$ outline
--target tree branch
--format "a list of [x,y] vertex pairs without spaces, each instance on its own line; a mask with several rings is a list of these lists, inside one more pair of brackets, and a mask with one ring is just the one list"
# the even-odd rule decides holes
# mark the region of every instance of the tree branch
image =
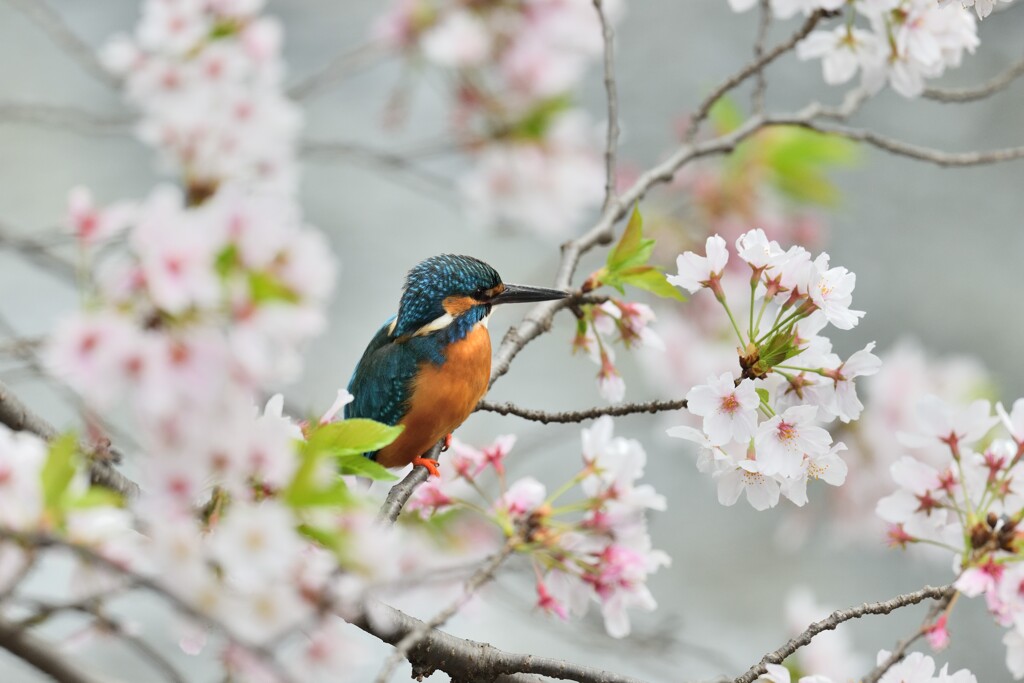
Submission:
[[381,55],[381,50],[375,44],[365,44],[354,49],[337,55],[321,68],[287,88],[286,92],[288,97],[295,100],[305,99],[317,94],[340,79],[361,69],[374,59]]
[[83,40],[68,27],[60,15],[43,0],[7,0],[8,3],[20,11],[48,36],[52,42],[73,59],[81,68],[98,81],[113,88],[119,87],[119,80],[107,71],[97,58],[95,48]]
[[478,404],[476,410],[497,413],[501,415],[513,415],[524,419],[544,423],[577,423],[603,416],[621,416],[646,413],[652,414],[685,408],[687,404],[686,398],[675,400],[656,400],[647,402],[595,407],[589,409],[577,411],[550,412],[523,408],[511,403],[502,404],[482,401]]
[[514,546],[511,540],[465,583],[462,593],[455,601],[428,621],[409,632],[395,645],[395,649],[376,678],[374,683],[387,683],[394,670],[411,649],[420,642],[434,629],[444,624],[462,608],[483,585],[491,580],[497,570],[512,553]]
[[22,532],[0,527],[0,539],[12,541],[28,547],[40,549],[51,548],[62,548],[72,553],[80,559],[94,564],[116,575],[123,577],[131,587],[145,589],[160,597],[182,614],[222,634],[228,642],[245,650],[258,658],[270,668],[282,683],[294,683],[293,679],[277,660],[272,650],[263,645],[248,642],[236,635],[223,624],[218,622],[180,597],[175,593],[163,587],[158,581],[132,571],[120,563],[112,560],[88,546],[77,543],[49,534],[37,532]]
[[[524,654],[508,653],[485,643],[459,638],[432,628],[423,639],[409,650],[408,657],[413,666],[413,677],[426,677],[436,670],[449,674],[453,683],[479,683],[483,681],[501,680],[501,676],[512,676],[515,681],[524,683],[528,680],[515,674],[532,674],[581,683],[644,683],[638,679],[560,660]],[[405,636],[422,626],[423,622],[383,603],[370,604],[368,611],[351,622],[362,630],[392,645],[399,643]]]
[[65,259],[53,253],[50,246],[36,239],[22,236],[11,226],[0,221],[0,248],[11,249],[20,253],[44,269],[55,274],[61,279],[68,282],[74,283],[76,278],[75,266]]
[[[28,431],[48,441],[60,435],[54,426],[27,407],[4,383],[0,381],[0,421],[14,431]],[[83,446],[84,452],[94,454],[89,459],[90,477],[93,483],[113,490],[128,498],[138,496],[139,486],[120,473],[105,459],[103,454],[97,454],[95,447]]]
[[855,129],[837,125],[824,125],[805,118],[789,119],[772,117],[768,121],[768,125],[792,125],[806,128],[825,134],[834,135],[852,140],[866,143],[893,154],[928,162],[943,167],[957,167],[982,165],[1015,160],[1024,157],[1024,146],[985,151],[954,153],[915,145],[874,133],[867,130]]
[[[378,514],[378,521],[387,524],[392,524],[396,521],[404,506],[411,497],[418,486],[426,481],[430,475],[426,468],[418,466],[413,468],[405,478],[389,490],[385,501]],[[423,457],[431,459],[437,459],[444,444],[442,439]]]
[[0,620],[0,646],[46,675],[60,683],[99,683],[99,679],[94,678],[81,671],[81,667],[67,662],[55,651],[41,641],[22,629],[4,620]]
[[975,101],[986,98],[1006,88],[1018,78],[1024,75],[1024,57],[1013,64],[1002,73],[983,83],[974,87],[954,89],[926,88],[923,93],[924,98],[936,101],[950,103],[963,103]]
[[692,142],[696,135],[702,122],[707,118],[713,105],[724,95],[741,84],[752,76],[761,72],[771,63],[780,56],[791,50],[816,27],[819,22],[829,14],[823,10],[817,10],[807,18],[802,26],[784,42],[777,45],[769,51],[760,55],[713,90],[699,106],[691,119],[684,138],[685,142]]
[[0,122],[17,123],[68,130],[84,134],[115,135],[122,135],[130,133],[134,116],[102,114],[71,106],[9,102],[0,102]]
[[954,591],[952,585],[937,587],[927,586],[918,591],[898,596],[886,601],[863,604],[857,607],[835,611],[828,618],[813,623],[802,633],[778,649],[765,655],[758,664],[750,668],[746,673],[735,679],[734,683],[751,683],[767,670],[766,664],[780,664],[788,657],[801,648],[809,644],[814,636],[822,632],[836,629],[841,623],[868,615],[888,614],[903,607],[914,605],[929,599],[941,599]]
[[[760,0],[759,7],[760,16],[757,36],[754,48],[754,59],[760,59],[764,54],[764,46],[771,23],[772,15],[770,0]],[[756,73],[755,87],[752,96],[752,112],[761,115],[764,111],[767,83],[763,68]]]
[[894,665],[905,657],[908,649],[912,644],[925,635],[925,626],[933,621],[941,611],[947,607],[955,594],[955,590],[950,590],[944,595],[938,599],[929,611],[922,625],[914,635],[899,642],[886,660],[873,669],[864,679],[863,683],[875,683]]
[[618,99],[614,65],[614,33],[603,8],[602,0],[592,0],[601,25],[604,47],[604,83],[607,100],[607,136],[605,153],[606,179],[604,209],[614,201],[616,193],[616,167],[617,147],[620,131],[618,119]]

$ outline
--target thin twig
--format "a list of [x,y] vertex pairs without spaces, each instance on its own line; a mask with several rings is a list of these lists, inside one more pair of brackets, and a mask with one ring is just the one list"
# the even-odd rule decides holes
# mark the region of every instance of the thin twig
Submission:
[[84,134],[109,135],[122,135],[129,134],[135,117],[128,115],[101,114],[72,106],[10,102],[0,102],[0,122],[24,124],[68,130]]
[[605,153],[606,175],[605,197],[603,209],[607,209],[615,201],[617,176],[616,171],[617,148],[620,131],[618,117],[618,98],[615,74],[614,51],[614,33],[603,7],[602,0],[592,0],[601,25],[604,47],[604,83],[607,101],[607,136]]
[[300,100],[308,98],[318,93],[346,76],[350,75],[364,68],[374,59],[383,55],[382,51],[376,44],[364,44],[354,49],[337,55],[320,69],[309,75],[287,88],[286,92],[289,97],[295,100]]
[[929,599],[942,599],[954,590],[951,585],[937,587],[927,586],[918,591],[897,596],[889,600],[864,604],[848,609],[835,611],[827,618],[813,623],[803,632],[778,649],[765,655],[759,662],[742,675],[735,679],[734,683],[751,683],[767,670],[766,664],[780,664],[788,657],[801,648],[809,644],[814,636],[822,632],[836,629],[841,623],[868,615],[888,614],[898,609],[919,603]]
[[864,678],[863,683],[876,683],[894,665],[904,658],[910,646],[925,635],[925,627],[933,621],[938,614],[948,606],[955,592],[951,589],[933,604],[921,627],[910,637],[898,642],[888,658],[877,666]]
[[23,236],[10,225],[0,221],[0,249],[11,249],[20,253],[30,260],[49,272],[53,273],[62,280],[73,283],[77,280],[75,266],[68,260],[54,253],[51,246],[37,239]]
[[[770,4],[771,0],[760,0],[760,16],[757,36],[754,47],[754,54],[755,60],[762,58],[764,53],[764,48],[773,15]],[[763,68],[756,73],[754,89],[752,95],[752,112],[761,115],[764,111],[767,82]]]
[[49,37],[51,41],[67,54],[85,71],[98,81],[113,88],[119,87],[119,80],[105,69],[97,57],[95,48],[87,43],[70,29],[59,14],[49,6],[45,0],[7,0],[8,3],[16,8],[24,14]]
[[856,129],[838,125],[825,125],[806,119],[771,118],[767,121],[767,125],[793,125],[869,144],[890,153],[932,163],[942,167],[960,167],[992,164],[1024,158],[1024,146],[992,150],[955,153],[915,145],[878,134],[868,130]]
[[491,580],[497,570],[512,553],[514,548],[514,544],[510,541],[465,583],[463,590],[459,597],[443,610],[405,635],[398,643],[375,680],[375,683],[387,683],[394,671],[410,650],[433,630],[443,625],[463,607],[483,585]]
[[1024,59],[1023,57],[1000,74],[977,86],[966,88],[949,89],[935,88],[926,88],[923,94],[924,98],[947,103],[960,103],[971,102],[986,98],[1006,88],[1018,78],[1024,75]]
[[378,167],[402,173],[425,184],[433,190],[450,190],[454,187],[452,180],[442,175],[432,172],[413,162],[407,156],[397,153],[369,148],[365,146],[348,142],[307,140],[300,144],[300,153],[303,158],[313,161],[333,161],[342,160],[367,163]]
[[675,400],[656,400],[647,402],[595,407],[586,410],[553,412],[523,408],[511,403],[502,404],[482,401],[478,404],[476,410],[497,413],[501,415],[513,415],[521,418],[546,424],[555,423],[576,423],[604,416],[621,416],[646,413],[652,414],[685,408],[687,404],[686,398]]
[[701,124],[707,117],[714,104],[724,95],[744,82],[750,77],[763,71],[765,67],[782,55],[791,50],[804,38],[809,34],[826,15],[825,11],[817,10],[808,17],[800,28],[785,41],[758,57],[727,79],[711,92],[698,107],[690,122],[684,138],[685,142],[692,142]]

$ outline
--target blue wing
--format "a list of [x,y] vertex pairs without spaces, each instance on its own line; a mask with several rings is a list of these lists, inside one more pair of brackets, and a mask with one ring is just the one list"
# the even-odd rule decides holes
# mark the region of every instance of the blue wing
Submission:
[[444,362],[444,354],[438,339],[433,339],[434,335],[397,339],[390,336],[388,330],[393,318],[381,327],[368,345],[353,374],[348,389],[355,399],[345,407],[345,417],[369,418],[390,425],[396,425],[408,412],[413,383],[420,365],[424,360],[440,364]]

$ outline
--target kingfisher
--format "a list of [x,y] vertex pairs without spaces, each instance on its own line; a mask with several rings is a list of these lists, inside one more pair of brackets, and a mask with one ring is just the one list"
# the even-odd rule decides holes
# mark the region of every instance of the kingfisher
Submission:
[[396,440],[380,450],[364,454],[387,468],[400,467],[410,464],[423,466],[434,476],[439,476],[437,460],[426,457],[430,449],[442,439],[449,443],[452,432],[467,419],[486,392],[490,380],[491,350],[488,321],[493,306],[508,303],[550,301],[569,296],[568,291],[504,283],[493,267],[470,256],[445,254],[428,258],[409,270],[396,314],[379,329],[364,352],[347,387],[355,399],[345,407],[345,418],[369,418],[386,424],[405,426]]

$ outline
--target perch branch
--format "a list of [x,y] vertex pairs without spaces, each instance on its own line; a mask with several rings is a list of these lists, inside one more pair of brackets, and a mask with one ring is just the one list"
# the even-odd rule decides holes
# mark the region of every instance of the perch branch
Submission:
[[497,413],[501,415],[513,415],[524,419],[544,423],[577,423],[603,416],[621,416],[646,413],[652,414],[685,408],[687,404],[686,398],[675,400],[656,400],[647,402],[597,407],[578,411],[550,412],[523,408],[511,403],[503,404],[481,401],[475,410]]

